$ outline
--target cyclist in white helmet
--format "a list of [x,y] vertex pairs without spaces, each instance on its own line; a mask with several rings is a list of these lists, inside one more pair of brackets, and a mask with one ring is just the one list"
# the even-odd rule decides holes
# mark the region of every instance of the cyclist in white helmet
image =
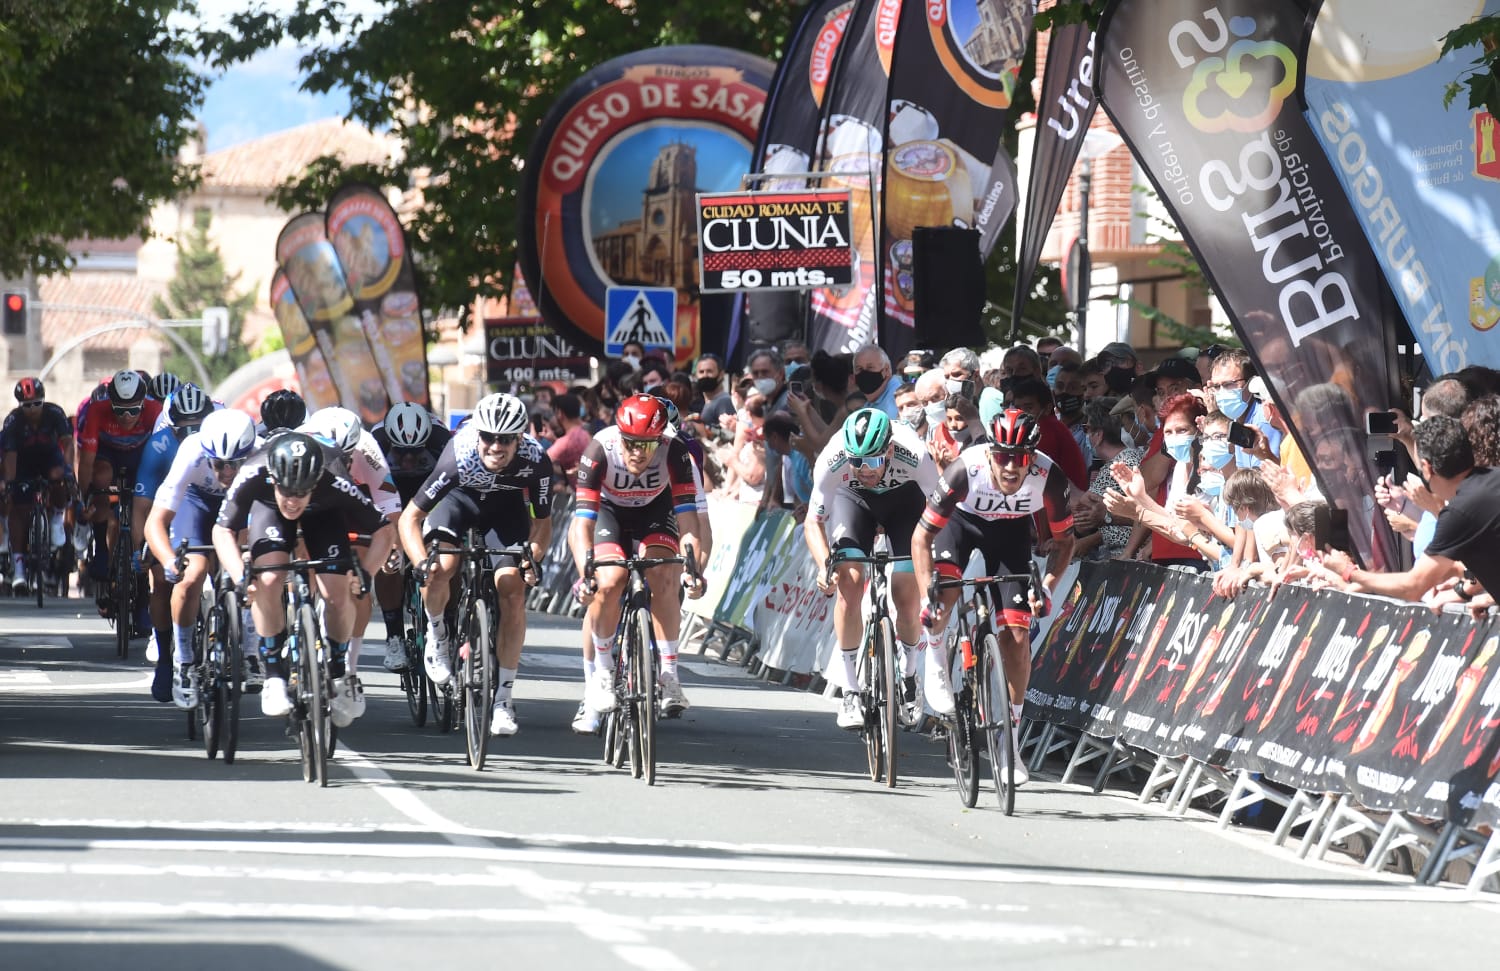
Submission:
[[[457,548],[471,525],[484,531],[491,546],[507,546],[528,542],[534,561],[541,562],[552,537],[552,463],[538,441],[526,432],[529,418],[524,404],[512,394],[493,394],[481,399],[469,421],[452,436],[427,480],[400,517],[400,539],[407,556],[428,573],[423,595],[429,626],[424,660],[427,675],[439,684],[452,677],[449,655],[451,634],[444,616],[450,594],[449,582],[459,567],[458,557],[441,552]],[[491,735],[514,735],[518,729],[512,697],[526,630],[525,585],[537,582],[536,576],[523,577],[516,557],[502,557],[494,576],[502,614],[496,644],[498,674]],[[428,559],[427,544],[437,539],[439,553]]]

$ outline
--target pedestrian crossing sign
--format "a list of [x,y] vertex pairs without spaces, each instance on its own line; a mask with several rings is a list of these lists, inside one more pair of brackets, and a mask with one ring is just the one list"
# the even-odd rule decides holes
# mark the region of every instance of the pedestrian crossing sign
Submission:
[[677,291],[674,287],[609,287],[606,294],[606,329],[605,350],[606,356],[617,357],[622,353],[624,343],[637,340],[648,350],[655,348],[667,351],[669,355],[675,355],[676,308]]

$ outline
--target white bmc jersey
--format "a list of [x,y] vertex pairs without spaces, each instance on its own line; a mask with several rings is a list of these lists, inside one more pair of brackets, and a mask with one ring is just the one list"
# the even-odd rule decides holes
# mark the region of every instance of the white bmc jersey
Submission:
[[920,435],[905,423],[891,422],[895,446],[891,460],[887,463],[881,479],[873,486],[864,486],[855,479],[855,470],[843,445],[842,431],[838,430],[818,458],[813,473],[813,481],[809,501],[809,515],[815,522],[824,522],[828,517],[834,496],[843,489],[868,495],[878,495],[912,482],[916,483],[922,495],[929,494],[938,482],[939,471]]
[[[211,457],[203,447],[200,433],[194,432],[181,442],[170,469],[157,490],[154,500],[156,506],[176,513],[190,491],[200,498],[216,502],[226,495],[228,488],[220,483],[211,463]],[[256,448],[261,445],[261,439],[256,439]]]

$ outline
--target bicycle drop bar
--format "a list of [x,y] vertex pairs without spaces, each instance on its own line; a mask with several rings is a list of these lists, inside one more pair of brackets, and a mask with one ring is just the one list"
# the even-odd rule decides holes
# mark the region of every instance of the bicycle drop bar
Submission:
[[318,569],[330,566],[346,566],[357,575],[360,581],[360,588],[358,596],[362,597],[368,592],[370,579],[369,575],[351,554],[338,557],[298,560],[279,563],[256,565],[252,566],[249,562],[249,553],[245,552],[245,571],[236,590],[238,596],[243,600],[246,595],[252,573],[269,572],[298,572]]
[[829,555],[825,563],[825,583],[831,585],[833,578],[833,569],[840,563],[855,563],[870,564],[883,567],[893,563],[907,562],[911,560],[910,555],[898,556],[886,553],[867,554],[845,553],[841,551],[835,551]]
[[683,552],[669,557],[628,557],[624,559],[594,560],[592,550],[587,554],[584,574],[585,578],[591,578],[596,570],[601,567],[620,567],[629,570],[639,571],[663,565],[681,564],[694,581],[701,579],[693,549],[688,545]]
[[427,546],[427,559],[421,564],[411,564],[420,584],[425,586],[429,573],[428,566],[437,555],[451,555],[466,559],[478,559],[490,556],[514,556],[523,559],[522,573],[530,572],[540,577],[539,568],[533,556],[529,542],[506,547],[471,546],[441,547],[438,539],[431,539]]

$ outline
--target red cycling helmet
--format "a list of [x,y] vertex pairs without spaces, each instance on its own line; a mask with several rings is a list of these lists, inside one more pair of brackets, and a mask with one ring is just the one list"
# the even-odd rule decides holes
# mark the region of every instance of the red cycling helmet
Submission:
[[1029,413],[1012,407],[995,416],[991,423],[992,448],[1009,451],[1033,451],[1039,443],[1041,433],[1039,425]]
[[617,410],[616,423],[624,437],[642,440],[658,440],[668,426],[668,414],[661,400],[647,394],[635,394],[622,401]]
[[26,377],[19,380],[15,386],[14,395],[17,401],[21,403],[26,403],[34,401],[40,401],[45,399],[45,389],[43,383],[39,378],[31,377]]

